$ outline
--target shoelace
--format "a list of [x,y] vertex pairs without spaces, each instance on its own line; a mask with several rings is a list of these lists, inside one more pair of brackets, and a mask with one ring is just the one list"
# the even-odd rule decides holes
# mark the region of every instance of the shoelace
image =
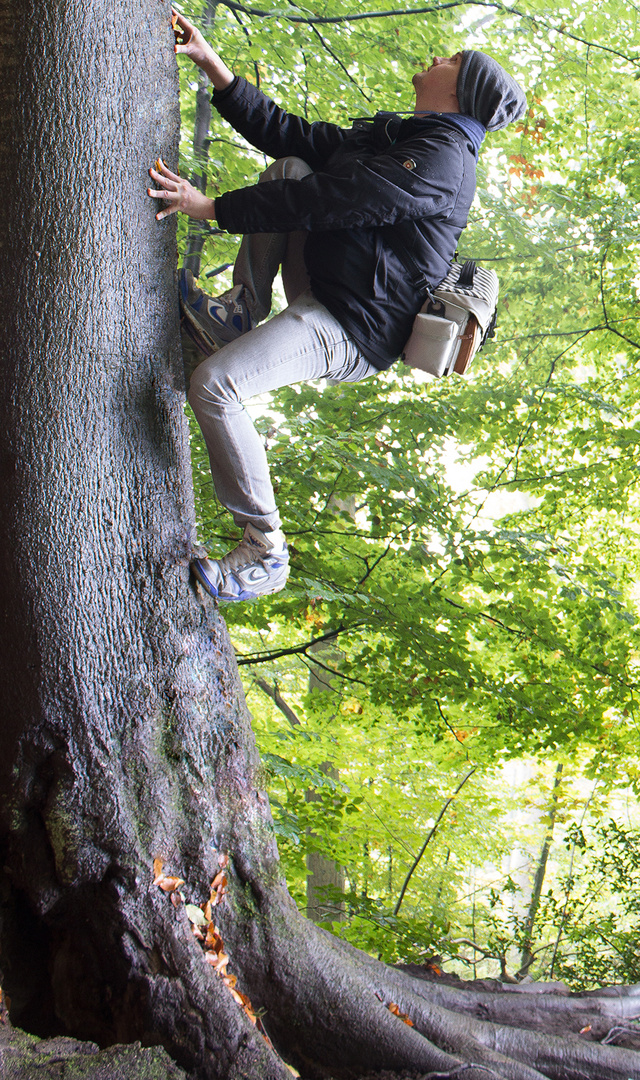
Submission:
[[242,290],[242,285],[236,285],[217,297],[217,301],[227,307],[233,303],[235,303]]
[[252,543],[246,540],[242,540],[238,546],[219,560],[216,560],[222,569],[231,571],[235,571],[256,562],[263,562],[267,555],[267,551]]

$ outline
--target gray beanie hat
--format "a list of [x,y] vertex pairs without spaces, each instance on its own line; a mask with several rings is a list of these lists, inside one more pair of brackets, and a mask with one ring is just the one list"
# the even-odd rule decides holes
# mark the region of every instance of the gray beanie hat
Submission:
[[457,83],[457,96],[461,112],[475,118],[489,131],[497,130],[506,126],[523,115],[526,108],[526,100],[524,92],[512,76],[508,74],[496,60],[480,51],[464,50],[462,54],[462,60]]

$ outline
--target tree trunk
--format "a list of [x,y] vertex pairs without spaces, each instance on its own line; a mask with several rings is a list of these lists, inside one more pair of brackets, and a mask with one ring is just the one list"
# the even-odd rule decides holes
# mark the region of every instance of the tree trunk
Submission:
[[[343,868],[334,860],[326,856],[321,852],[312,850],[307,853],[306,917],[317,923],[328,921],[343,921],[345,916],[345,904],[336,900],[334,895],[344,893],[345,876]],[[308,687],[309,691],[332,692],[332,675],[325,669],[340,661],[340,653],[331,642],[317,642],[308,649],[310,654],[319,654],[324,668],[310,666]],[[318,767],[322,773],[337,781],[340,773],[330,762],[324,762]],[[311,789],[306,792],[305,798],[309,802],[319,801],[319,795]],[[313,843],[314,838],[312,833],[308,839]]]
[[283,1076],[287,1073],[203,957],[185,918],[152,883],[154,856],[180,869],[199,901],[207,898],[218,850],[232,848],[240,806],[263,841],[269,822],[254,779],[257,761],[223,625],[214,610],[207,614],[188,585],[194,521],[178,336],[174,222],[155,222],[156,205],[145,195],[148,167],[160,153],[170,165],[177,165],[178,91],[168,3],[30,0],[15,19],[2,0],[3,79],[2,135],[4,275],[5,317],[2,333],[0,584],[2,683],[0,846],[2,850],[2,968],[13,1021],[37,1034],[69,1033],[104,1044],[134,1040],[165,1044],[184,1066],[202,1076]]
[[[297,912],[281,879],[270,814],[230,644],[216,607],[198,596],[188,574],[194,521],[179,358],[173,223],[158,224],[145,193],[147,167],[159,153],[175,166],[179,109],[167,1],[26,0],[17,15],[0,0],[3,290],[2,365],[0,380],[0,702],[0,957],[13,1021],[41,1036],[64,1034],[105,1045],[139,1039],[145,1045],[162,1044],[194,1080],[284,1080],[291,1075],[208,958],[225,971],[224,956],[194,938],[185,907],[154,883],[154,859],[182,880],[185,900],[201,905],[225,856],[229,856],[227,895],[220,881],[214,915],[233,972],[280,1050],[307,1077],[356,1077],[372,1070],[483,1074],[524,1080],[640,1077],[640,1054],[592,1042],[639,1007],[631,992],[567,998],[461,992],[390,970],[306,922]],[[413,1028],[389,1010],[390,1003],[411,1016]],[[575,1036],[588,1023],[593,1034]]]
[[524,925],[525,929],[523,945],[521,956],[521,966],[519,974],[526,975],[536,955],[532,950],[534,925],[538,912],[547,866],[548,858],[552,843],[558,806],[559,790],[562,778],[563,767],[560,762],[556,767],[545,834],[534,877],[532,892],[526,919]]

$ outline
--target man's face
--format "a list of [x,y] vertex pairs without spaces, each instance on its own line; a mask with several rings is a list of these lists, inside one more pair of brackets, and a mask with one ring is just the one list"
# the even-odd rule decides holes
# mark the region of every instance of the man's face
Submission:
[[422,71],[418,72],[413,76],[412,81],[416,93],[421,95],[426,94],[430,96],[456,93],[458,77],[462,60],[462,53],[458,52],[449,58],[435,56],[429,67],[424,67]]

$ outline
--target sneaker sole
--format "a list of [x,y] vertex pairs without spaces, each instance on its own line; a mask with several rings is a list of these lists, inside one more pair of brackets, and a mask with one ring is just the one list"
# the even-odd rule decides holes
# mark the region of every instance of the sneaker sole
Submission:
[[202,323],[189,300],[189,286],[184,268],[178,272],[179,299],[180,307],[183,318],[183,326],[205,358],[218,351],[226,342],[213,338]]
[[276,583],[270,587],[266,588],[258,593],[247,591],[243,591],[237,595],[228,595],[218,591],[214,585],[209,581],[201,567],[200,560],[194,559],[191,564],[192,569],[196,578],[213,598],[219,601],[228,602],[246,601],[258,599],[262,596],[273,594],[282,590],[286,585],[288,578],[288,573],[283,581]]
[[216,328],[210,324],[215,320],[209,314],[206,324],[189,300],[189,287],[186,277],[186,273],[183,268],[179,272],[178,276],[180,308],[184,319],[188,321],[189,329],[193,329],[198,337],[197,342],[198,346],[207,357],[250,331],[254,326],[250,326],[243,330],[236,327],[231,329],[223,322],[219,321],[219,333],[216,334]]
[[187,315],[183,310],[183,316],[181,320],[181,331],[189,340],[189,342],[203,360],[219,351],[220,346],[211,343]]
[[186,330],[196,343],[205,356],[209,356],[218,351],[226,343],[215,341],[206,331],[197,317],[190,309],[188,305],[180,298],[180,305],[183,317],[183,323]]
[[210,595],[216,599],[220,597],[215,587],[206,576],[201,568],[200,560],[194,559],[191,563],[191,567],[195,576],[199,582]]

